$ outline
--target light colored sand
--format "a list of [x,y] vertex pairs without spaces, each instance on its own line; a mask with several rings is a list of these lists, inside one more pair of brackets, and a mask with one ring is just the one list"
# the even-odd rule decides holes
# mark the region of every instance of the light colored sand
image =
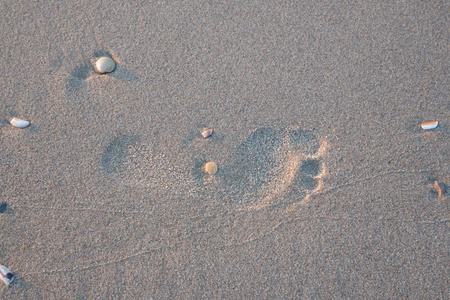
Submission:
[[[10,288],[0,288],[0,299],[119,298],[123,299],[200,298],[444,298],[448,293],[448,194],[438,196],[433,186],[436,180],[450,185],[450,116],[448,66],[447,4],[428,1],[395,1],[382,5],[379,0],[368,3],[310,1],[288,5],[262,1],[213,4],[191,1],[181,4],[110,1],[67,1],[57,4],[35,4],[28,1],[0,2],[0,163],[0,201],[8,202],[8,210],[0,216],[0,261],[18,276]],[[97,75],[92,64],[106,54],[118,63],[115,71],[107,75]],[[207,176],[201,169],[209,160],[221,167],[215,176]],[[15,128],[8,123],[13,116],[32,121],[26,129]],[[423,131],[419,124],[432,120],[440,121],[437,129]],[[214,128],[214,134],[206,140],[199,134],[203,128]]]

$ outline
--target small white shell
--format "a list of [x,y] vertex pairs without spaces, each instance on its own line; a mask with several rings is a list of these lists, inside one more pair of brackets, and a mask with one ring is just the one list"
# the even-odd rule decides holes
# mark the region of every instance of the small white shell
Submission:
[[10,122],[13,126],[20,128],[25,128],[29,126],[31,122],[24,120],[14,117]]
[[5,284],[9,286],[14,279],[14,276],[12,272],[6,267],[2,265],[0,265],[0,278]]
[[116,68],[116,64],[114,60],[108,57],[102,57],[97,60],[95,65],[96,69],[98,72],[103,74],[112,72]]
[[437,127],[438,125],[438,121],[434,121],[430,122],[422,123],[421,126],[424,130],[433,129]]
[[205,139],[212,135],[212,134],[214,130],[211,128],[207,128],[209,129],[204,129],[201,133],[201,134]]

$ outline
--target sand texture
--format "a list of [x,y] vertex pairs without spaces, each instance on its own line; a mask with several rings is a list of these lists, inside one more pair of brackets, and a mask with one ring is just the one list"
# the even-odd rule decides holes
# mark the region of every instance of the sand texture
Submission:
[[[450,186],[450,123],[448,1],[53,1],[41,2],[5,0],[0,2],[0,202],[8,203],[5,212],[0,214],[0,262],[16,274],[10,287],[0,285],[0,299],[336,299],[378,298],[443,299],[449,296],[449,191],[439,196],[433,184],[437,181]],[[110,56],[117,65],[111,74],[99,74],[94,67],[97,58]],[[14,116],[32,123],[22,130],[8,123]],[[210,161],[217,163],[218,172],[211,176],[202,169]],[[419,124],[439,120],[439,127],[424,131]],[[215,130],[207,139],[200,134],[207,127]]]

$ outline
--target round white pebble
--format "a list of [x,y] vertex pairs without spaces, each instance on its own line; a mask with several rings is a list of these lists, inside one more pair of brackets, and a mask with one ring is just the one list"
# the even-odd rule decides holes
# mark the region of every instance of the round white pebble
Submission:
[[108,57],[102,57],[97,60],[95,65],[98,72],[103,74],[112,72],[115,69],[116,65],[116,64],[113,59],[112,59]]

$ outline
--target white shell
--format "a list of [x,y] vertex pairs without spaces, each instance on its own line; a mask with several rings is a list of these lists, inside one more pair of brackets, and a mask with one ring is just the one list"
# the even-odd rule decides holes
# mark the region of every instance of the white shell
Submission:
[[207,138],[212,135],[212,134],[214,130],[211,128],[207,129],[204,129],[201,133],[201,135],[204,137],[202,138]]
[[13,274],[9,269],[2,265],[0,265],[0,278],[5,284],[9,286],[14,279],[14,275]]
[[438,121],[434,121],[432,122],[422,123],[421,126],[424,130],[433,129],[437,127],[438,125]]
[[10,122],[13,126],[20,128],[25,128],[29,126],[31,122],[24,120],[14,117]]
[[95,65],[98,72],[103,74],[104,73],[109,73],[113,71],[115,69],[116,65],[115,61],[112,59],[108,57],[102,57],[97,60]]

